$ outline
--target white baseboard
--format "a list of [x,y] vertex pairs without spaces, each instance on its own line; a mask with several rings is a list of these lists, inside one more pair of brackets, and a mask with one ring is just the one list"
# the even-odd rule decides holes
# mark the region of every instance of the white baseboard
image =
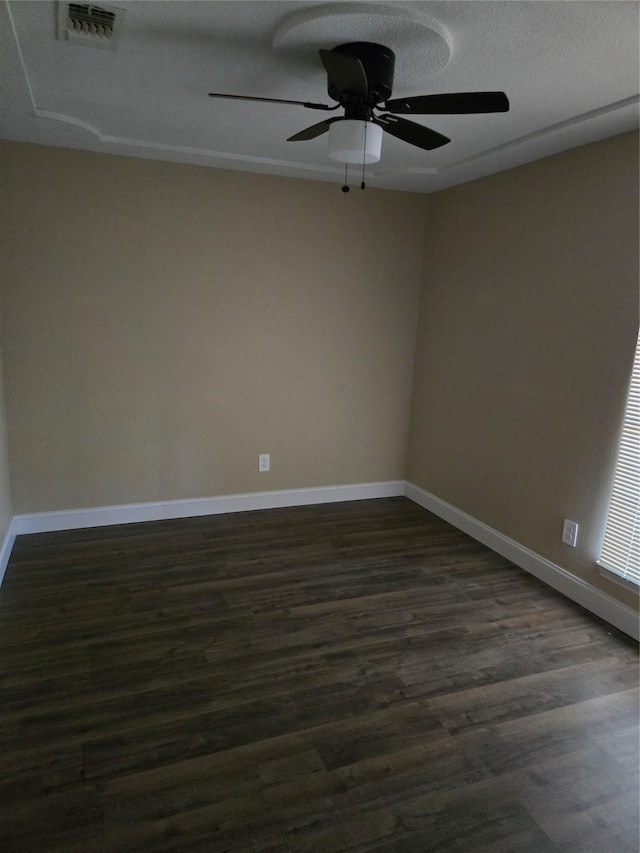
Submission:
[[369,483],[227,495],[206,498],[186,499],[35,513],[15,516],[13,522],[13,535],[18,535],[84,528],[246,511],[399,496],[404,494],[404,480]]
[[614,598],[485,524],[408,481],[405,486],[405,496],[432,512],[523,569],[625,633],[636,639],[640,639],[640,620],[637,612]]
[[638,612],[478,520],[412,483],[398,480],[369,483],[248,493],[212,497],[35,513],[15,516],[0,548],[0,584],[3,577],[16,535],[226,513],[388,497],[405,496],[437,515],[630,636],[640,639],[640,628]]

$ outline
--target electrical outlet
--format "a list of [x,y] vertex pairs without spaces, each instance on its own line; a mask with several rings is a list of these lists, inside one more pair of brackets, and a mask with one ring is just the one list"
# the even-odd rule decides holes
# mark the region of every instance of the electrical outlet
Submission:
[[259,461],[258,468],[259,472],[270,472],[270,453],[259,454]]
[[564,522],[562,537],[562,541],[566,544],[572,547],[576,547],[578,531],[578,523],[565,519]]

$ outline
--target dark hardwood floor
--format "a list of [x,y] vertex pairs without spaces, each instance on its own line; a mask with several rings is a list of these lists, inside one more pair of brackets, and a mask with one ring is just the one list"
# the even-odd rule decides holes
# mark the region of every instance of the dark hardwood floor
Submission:
[[0,595],[0,852],[53,853],[284,851],[436,853],[638,853],[638,673],[637,644],[404,497],[18,537]]

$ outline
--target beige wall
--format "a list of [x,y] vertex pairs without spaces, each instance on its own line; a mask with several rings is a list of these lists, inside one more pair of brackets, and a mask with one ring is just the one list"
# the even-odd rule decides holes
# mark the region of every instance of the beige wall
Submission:
[[[1,331],[13,504],[16,513],[402,478],[406,478],[628,604],[635,597],[599,577],[595,565],[638,320],[638,135],[624,135],[427,197],[371,190],[341,194],[338,186],[11,143],[2,143],[4,260]],[[570,550],[559,541],[565,516],[580,523],[579,548]],[[0,452],[0,525],[11,511]],[[409,415],[421,269],[424,273],[414,377],[411,428]],[[272,453],[272,473],[261,475],[256,471],[258,452]]]
[[[430,196],[423,288],[418,335],[407,479],[630,605],[638,598],[600,577],[594,564],[598,554],[619,429],[638,327],[638,134],[626,134]],[[560,542],[564,517],[580,523],[578,547],[574,550]]]
[[[0,545],[2,544],[9,530],[13,516],[13,512],[10,485],[8,456],[7,450],[5,410],[2,376],[2,366],[0,362]],[[0,567],[0,576],[2,573],[2,567]]]
[[[16,513],[395,479],[404,475],[425,216],[423,197],[374,189],[341,194],[340,186],[6,142],[2,147],[5,248],[1,338],[3,346],[13,500]],[[272,473],[257,474],[257,459],[260,452],[271,452]]]

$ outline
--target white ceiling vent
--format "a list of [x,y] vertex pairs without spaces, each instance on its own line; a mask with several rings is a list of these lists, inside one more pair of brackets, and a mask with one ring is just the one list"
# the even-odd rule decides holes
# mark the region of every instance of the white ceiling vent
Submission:
[[93,47],[112,48],[116,45],[122,25],[124,10],[111,6],[63,2],[59,1],[58,6],[58,38],[64,40]]

